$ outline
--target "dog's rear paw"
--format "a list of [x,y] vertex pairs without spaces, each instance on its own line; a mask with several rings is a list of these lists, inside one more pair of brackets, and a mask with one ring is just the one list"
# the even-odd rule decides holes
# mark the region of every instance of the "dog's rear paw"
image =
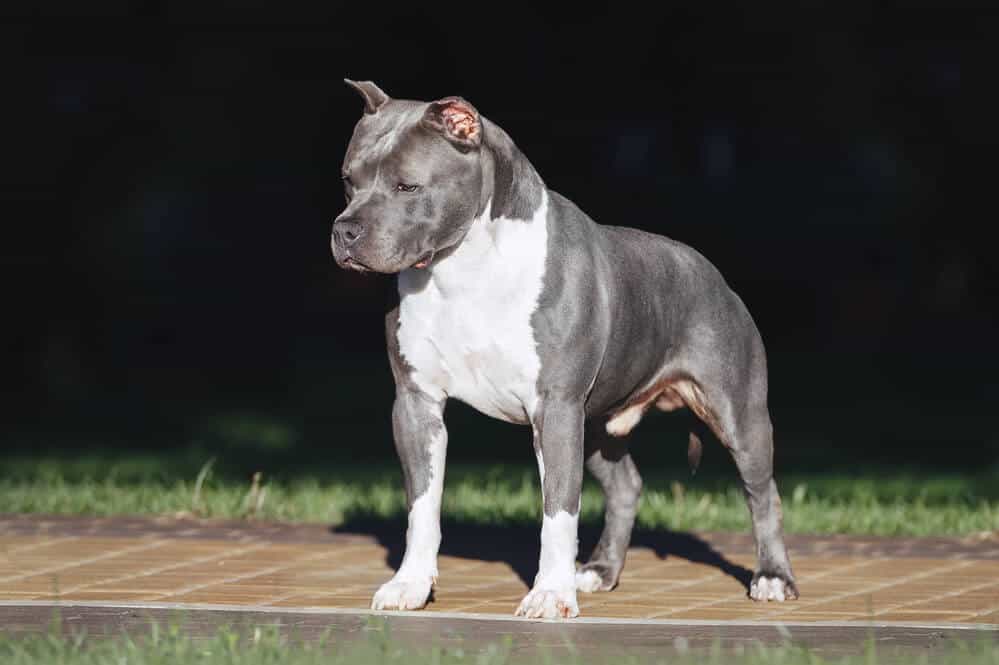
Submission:
[[795,583],[780,576],[774,575],[756,574],[750,586],[749,595],[755,601],[767,602],[771,600],[781,602],[788,600],[796,600],[799,596]]
[[547,589],[535,587],[523,600],[514,615],[529,618],[572,618],[579,615],[579,610],[576,598],[575,588],[569,589]]
[[586,593],[591,593],[599,591],[611,591],[617,584],[617,577],[607,564],[593,562],[585,564],[576,572],[575,577],[576,587],[578,591]]
[[394,578],[381,586],[374,596],[371,607],[375,610],[414,610],[423,608],[428,600],[432,585],[432,578],[422,579],[398,579]]

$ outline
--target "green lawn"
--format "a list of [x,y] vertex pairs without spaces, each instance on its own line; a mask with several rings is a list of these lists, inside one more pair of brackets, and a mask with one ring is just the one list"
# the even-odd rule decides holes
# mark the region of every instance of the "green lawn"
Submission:
[[275,626],[245,627],[224,626],[208,637],[193,637],[178,623],[163,625],[153,622],[139,634],[124,633],[115,637],[87,637],[84,633],[60,631],[56,614],[48,632],[9,634],[0,626],[0,662],[11,665],[166,665],[175,663],[213,665],[304,665],[371,664],[439,665],[467,663],[482,665],[525,663],[552,665],[614,662],[626,665],[651,662],[684,665],[825,665],[875,665],[891,663],[913,665],[944,662],[955,665],[999,665],[999,647],[986,637],[966,642],[946,641],[931,651],[878,647],[871,639],[856,645],[853,655],[827,657],[790,641],[774,646],[741,643],[725,648],[719,640],[707,648],[691,648],[677,640],[660,654],[640,656],[611,644],[595,652],[582,652],[565,640],[559,650],[543,647],[514,649],[510,636],[496,642],[421,646],[395,640],[385,624],[373,618],[362,635],[338,635],[330,630],[316,640],[304,640],[283,632]]
[[[180,454],[132,453],[111,450],[90,452],[84,457],[66,453],[33,454],[22,452],[7,456],[0,467],[0,512],[102,515],[143,514],[196,514],[202,516],[342,524],[348,520],[403,518],[405,510],[399,467],[393,459],[382,464],[336,463],[298,460],[293,464],[231,452],[207,466],[208,452],[192,450]],[[989,469],[970,473],[890,469],[822,470],[788,473],[778,478],[784,500],[785,527],[789,532],[900,535],[962,535],[999,529],[999,472]],[[643,471],[646,485],[637,525],[647,529],[746,531],[749,527],[748,516],[734,470],[703,473],[694,478],[682,469]],[[448,467],[443,511],[445,518],[461,524],[536,524],[540,517],[540,497],[537,474],[532,466],[456,464]],[[589,480],[583,493],[582,522],[599,524],[603,501],[598,487]],[[256,484],[251,469],[262,472]]]

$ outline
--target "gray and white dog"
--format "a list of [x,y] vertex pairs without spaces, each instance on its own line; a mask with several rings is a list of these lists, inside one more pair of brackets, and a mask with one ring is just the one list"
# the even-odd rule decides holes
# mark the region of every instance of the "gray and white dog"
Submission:
[[[756,601],[794,599],[798,594],[783,540],[781,502],[772,472],[772,428],[767,405],[767,369],[763,343],[749,312],[712,264],[693,249],[668,238],[623,227],[598,225],[566,198],[550,190],[508,135],[459,96],[428,102],[391,99],[373,83],[346,80],[364,98],[364,113],[355,128],[341,169],[348,206],[333,222],[332,252],[342,268],[398,275],[399,305],[386,316],[387,345],[396,386],[392,417],[395,445],[402,464],[409,515],[404,559],[398,571],[373,597],[373,609],[417,609],[425,606],[436,578],[447,433],[442,415],[447,398],[457,399],[492,417],[532,427],[543,498],[540,561],[533,587],[516,610],[517,616],[550,618],[578,616],[577,593],[614,589],[622,571],[643,483],[622,439],[652,406],[667,411],[687,406],[731,452],[742,478],[753,526],[758,564],[748,595]],[[599,481],[606,495],[605,526],[591,559],[577,571],[577,529],[584,464]],[[687,453],[695,466],[700,456],[700,438],[692,432]]]

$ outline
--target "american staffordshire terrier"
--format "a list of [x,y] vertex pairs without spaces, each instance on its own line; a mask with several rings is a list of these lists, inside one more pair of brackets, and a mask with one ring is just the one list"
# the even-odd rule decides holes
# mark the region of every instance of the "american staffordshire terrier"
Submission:
[[[347,205],[333,224],[331,248],[337,264],[346,269],[397,275],[399,303],[386,317],[387,346],[396,387],[392,416],[395,445],[402,464],[409,513],[405,555],[398,572],[373,596],[373,609],[418,609],[425,605],[436,580],[447,432],[442,414],[448,397],[461,400],[486,415],[531,427],[544,500],[539,569],[532,588],[515,612],[531,619],[578,616],[577,592],[608,591],[619,583],[643,483],[623,440],[651,407],[666,411],[687,407],[729,449],[741,476],[752,521],[758,564],[748,595],[757,601],[794,599],[798,593],[783,539],[781,502],[772,471],[773,437],[767,401],[768,378],[764,345],[746,306],[707,259],[688,246],[665,237],[625,227],[598,225],[568,199],[550,189],[508,135],[460,96],[429,102],[392,99],[372,82],[345,81],[363,97],[364,111],[354,130],[341,170]],[[577,570],[577,529],[584,465],[598,479],[606,495],[605,526],[591,559]],[[701,438],[693,431],[688,444],[689,461],[695,468],[701,453]]]

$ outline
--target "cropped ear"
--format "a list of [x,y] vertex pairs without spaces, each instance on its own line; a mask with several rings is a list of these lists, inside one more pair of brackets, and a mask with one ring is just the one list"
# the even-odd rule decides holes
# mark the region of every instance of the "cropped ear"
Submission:
[[363,81],[357,82],[345,78],[344,82],[356,90],[361,95],[365,102],[365,113],[370,114],[374,114],[390,99],[387,94],[371,81]]
[[460,97],[448,97],[429,104],[422,120],[424,126],[443,135],[460,149],[465,150],[477,149],[481,145],[482,137],[482,125],[479,113],[470,103]]

